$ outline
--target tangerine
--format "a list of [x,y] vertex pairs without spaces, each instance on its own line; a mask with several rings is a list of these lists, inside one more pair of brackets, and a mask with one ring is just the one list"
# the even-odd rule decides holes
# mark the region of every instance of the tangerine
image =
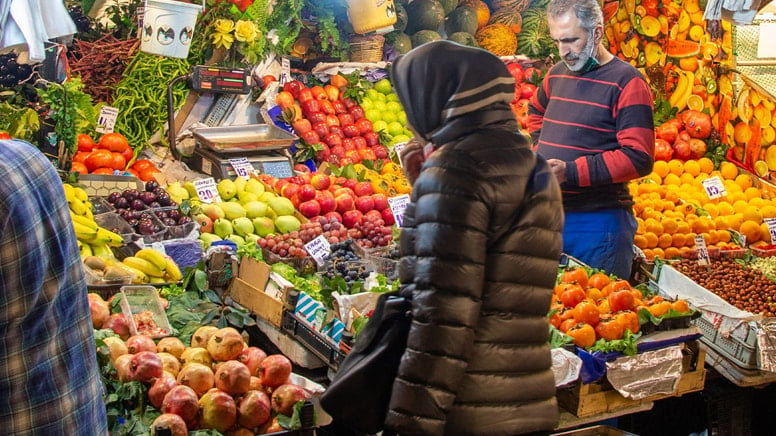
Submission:
[[714,166],[713,162],[710,158],[704,157],[701,158],[697,160],[701,171],[701,173],[710,174],[714,170]]
[[760,224],[754,221],[746,220],[741,223],[738,230],[741,234],[745,236],[748,243],[756,242],[761,239]]
[[655,161],[654,164],[653,168],[653,172],[660,176],[661,178],[665,178],[665,176],[669,174],[669,166],[668,162],[664,161]]
[[723,178],[729,180],[733,180],[737,177],[739,173],[739,169],[736,165],[732,163],[727,161],[723,161],[720,165],[720,172]]
[[695,160],[687,160],[684,164],[684,171],[685,173],[689,173],[693,178],[699,175],[701,171],[699,163]]
[[742,191],[743,191],[753,186],[753,181],[750,175],[748,174],[743,173],[738,175],[735,179],[735,183],[739,185],[740,186]]
[[673,159],[668,162],[669,170],[670,173],[678,176],[682,174],[684,171],[684,165],[682,161],[677,159]]

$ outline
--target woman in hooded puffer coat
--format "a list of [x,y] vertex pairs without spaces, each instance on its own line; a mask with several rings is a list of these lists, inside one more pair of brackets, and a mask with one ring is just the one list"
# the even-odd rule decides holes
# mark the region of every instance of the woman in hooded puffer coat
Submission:
[[532,151],[528,140],[521,135],[510,107],[515,84],[504,63],[488,51],[439,40],[417,47],[392,64],[391,79],[417,139],[426,143],[423,163],[414,183],[410,202],[402,221],[400,275],[404,294],[412,298],[413,323],[394,385],[386,421],[386,430],[401,435],[514,435],[550,431],[557,425],[558,415],[549,344],[548,311],[562,246],[563,211],[559,187],[544,160]]

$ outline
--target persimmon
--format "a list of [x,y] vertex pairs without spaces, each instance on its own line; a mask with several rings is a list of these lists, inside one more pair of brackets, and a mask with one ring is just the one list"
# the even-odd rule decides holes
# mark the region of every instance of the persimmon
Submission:
[[630,289],[630,283],[626,280],[622,279],[618,279],[611,282],[605,286],[601,290],[603,296],[607,296],[611,293],[617,290],[626,289]]
[[576,267],[567,269],[562,273],[560,278],[561,282],[568,283],[575,283],[582,287],[583,289],[587,287],[588,279],[588,274],[586,269],[582,267]]
[[581,348],[587,348],[593,345],[596,339],[596,333],[594,329],[591,325],[584,323],[577,323],[566,331],[565,333],[573,338],[574,344]]
[[607,297],[608,302],[610,308],[612,312],[617,312],[625,310],[631,310],[634,306],[634,297],[629,289],[620,289],[610,293]]
[[686,300],[681,299],[677,299],[671,303],[671,308],[676,311],[682,313],[690,312],[691,311],[688,304]]
[[604,339],[608,341],[621,339],[624,333],[624,327],[619,320],[610,315],[602,315],[598,323],[594,329],[597,337]]
[[666,314],[671,308],[671,303],[667,301],[661,301],[654,304],[647,306],[647,310],[655,317],[660,317]]
[[560,324],[558,328],[561,332],[566,333],[567,333],[569,329],[578,323],[578,321],[573,318],[569,318],[560,322]]
[[560,296],[561,300],[565,307],[569,307],[572,308],[585,299],[586,295],[584,290],[581,286],[577,285],[573,285],[568,287]]
[[634,334],[640,332],[640,325],[638,315],[635,311],[621,311],[614,314],[615,319],[616,319],[622,324],[624,329],[630,330]]
[[593,287],[601,290],[607,285],[611,282],[610,276],[604,273],[599,272],[593,274],[588,278],[587,285],[589,287]]
[[595,303],[586,301],[582,301],[576,305],[573,309],[573,318],[580,322],[584,322],[594,326],[599,322],[600,313],[599,313],[597,305]]

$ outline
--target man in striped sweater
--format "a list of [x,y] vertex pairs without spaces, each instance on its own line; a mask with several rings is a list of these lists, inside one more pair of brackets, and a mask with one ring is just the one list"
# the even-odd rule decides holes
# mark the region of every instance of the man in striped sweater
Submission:
[[561,186],[566,220],[563,236],[563,251],[589,265],[629,279],[633,258],[633,239],[637,225],[632,210],[633,201],[627,189],[627,182],[650,173],[653,165],[654,145],[653,104],[652,95],[644,78],[634,67],[611,54],[603,45],[603,16],[597,0],[552,0],[547,7],[550,34],[557,46],[562,60],[552,67],[530,102],[528,126],[536,150],[547,159]]

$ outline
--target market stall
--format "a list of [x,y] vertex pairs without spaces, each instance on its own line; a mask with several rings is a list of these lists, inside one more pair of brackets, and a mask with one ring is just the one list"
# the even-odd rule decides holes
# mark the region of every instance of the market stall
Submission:
[[[86,274],[112,432],[127,435],[164,427],[203,434],[313,433],[331,422],[317,400],[362,330],[380,294],[399,288],[396,242],[412,188],[396,157],[412,134],[387,74],[394,57],[428,41],[444,39],[485,48],[501,57],[516,81],[512,111],[526,134],[528,102],[557,53],[546,27],[546,1],[423,0],[375,2],[343,1],[225,1],[127,0],[117,2],[65,1],[77,30],[72,41],[51,39],[42,53],[17,38],[0,60],[0,132],[38,144],[60,170]],[[606,45],[612,53],[639,69],[648,81],[655,100],[656,152],[653,173],[629,184],[639,225],[633,246],[639,255],[632,277],[617,277],[567,257],[560,260],[553,304],[548,308],[562,432],[652,409],[655,403],[704,391],[710,373],[741,387],[765,387],[776,381],[773,328],[776,190],[771,177],[776,168],[776,100],[770,83],[768,53],[736,50],[765,39],[771,19],[764,3],[756,20],[746,11],[720,11],[696,1],[603,1]]]

